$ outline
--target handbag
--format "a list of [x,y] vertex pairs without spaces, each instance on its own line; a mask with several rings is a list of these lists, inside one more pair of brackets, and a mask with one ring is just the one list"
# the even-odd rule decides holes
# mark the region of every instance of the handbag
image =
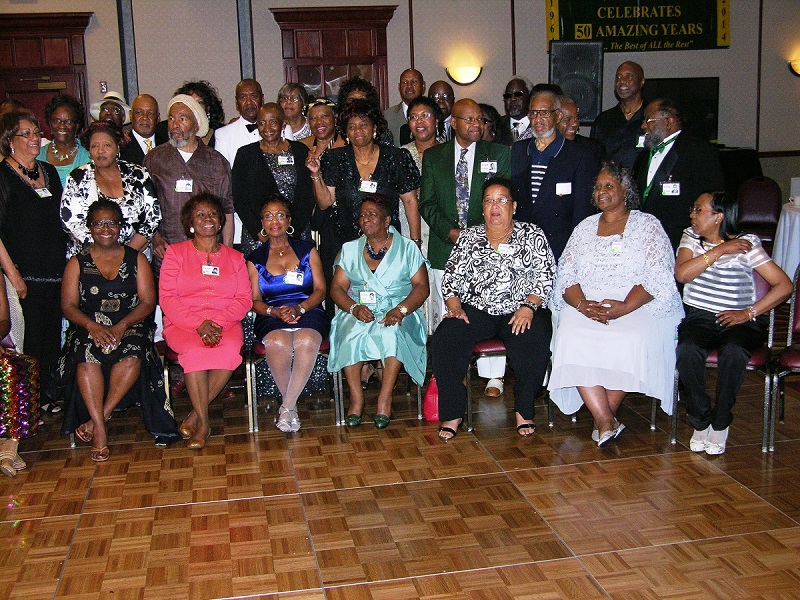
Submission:
[[431,376],[429,384],[425,392],[423,403],[423,414],[426,421],[433,422],[439,422],[438,403],[438,387],[435,376]]

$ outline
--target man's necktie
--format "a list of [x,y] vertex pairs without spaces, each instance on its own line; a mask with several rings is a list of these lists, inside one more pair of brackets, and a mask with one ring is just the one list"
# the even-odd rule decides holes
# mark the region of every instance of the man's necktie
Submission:
[[467,227],[469,206],[469,195],[468,168],[465,156],[468,149],[462,147],[460,158],[457,164],[456,171],[456,197],[458,213],[459,228],[463,228]]
[[246,124],[247,131],[251,133],[257,128],[257,124],[256,123],[248,124],[250,123]]
[[149,139],[144,139],[145,147],[145,154],[149,153],[152,149],[152,141]]

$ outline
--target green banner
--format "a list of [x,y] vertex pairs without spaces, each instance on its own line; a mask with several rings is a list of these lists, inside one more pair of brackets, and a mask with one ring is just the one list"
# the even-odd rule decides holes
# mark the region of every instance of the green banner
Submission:
[[713,49],[730,46],[730,0],[545,0],[548,37],[548,48],[550,40],[583,41],[603,41],[604,52],[616,52]]

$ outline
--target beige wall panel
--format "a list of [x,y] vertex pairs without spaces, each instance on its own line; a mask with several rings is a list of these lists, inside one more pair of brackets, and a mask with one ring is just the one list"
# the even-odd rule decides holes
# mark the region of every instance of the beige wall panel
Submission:
[[71,0],[67,3],[63,0],[28,0],[23,2],[11,0],[0,0],[0,13],[75,12],[93,12],[94,14],[86,31],[85,37],[89,98],[93,102],[102,98],[99,86],[99,81],[107,81],[110,90],[123,92],[116,3],[111,0]]
[[133,0],[133,11],[140,92],[154,95],[162,110],[162,118],[166,116],[166,105],[174,92],[185,80],[206,79],[216,87],[223,103],[226,119],[237,116],[234,98],[235,85],[240,79],[240,67],[236,0]]

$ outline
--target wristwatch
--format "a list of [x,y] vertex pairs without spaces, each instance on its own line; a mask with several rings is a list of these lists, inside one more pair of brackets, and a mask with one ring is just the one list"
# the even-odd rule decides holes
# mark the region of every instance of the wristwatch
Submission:
[[530,301],[526,299],[521,303],[520,307],[526,307],[530,309],[535,313],[538,310],[539,306],[533,302]]
[[403,316],[406,316],[408,313],[408,309],[403,304],[399,304],[396,308],[401,312]]
[[301,305],[297,305],[299,310],[300,315],[304,315],[306,313],[306,309]]

